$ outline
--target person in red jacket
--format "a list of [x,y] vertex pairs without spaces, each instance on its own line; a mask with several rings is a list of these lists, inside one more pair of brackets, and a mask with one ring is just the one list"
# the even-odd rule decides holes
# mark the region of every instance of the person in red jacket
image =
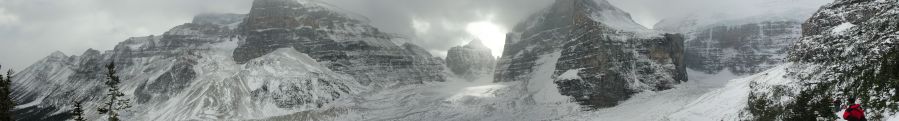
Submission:
[[864,111],[860,106],[860,104],[855,104],[856,98],[852,97],[847,100],[847,101],[850,106],[844,111],[843,117],[845,120],[852,121],[867,121],[867,119],[865,117]]

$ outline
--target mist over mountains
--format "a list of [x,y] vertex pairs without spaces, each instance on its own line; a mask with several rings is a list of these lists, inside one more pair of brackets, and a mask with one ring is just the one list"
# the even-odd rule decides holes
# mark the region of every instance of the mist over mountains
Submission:
[[[82,102],[84,117],[90,120],[107,120],[113,116],[125,120],[628,120],[840,120],[842,110],[832,110],[832,101],[858,96],[870,120],[897,120],[898,89],[897,52],[899,2],[886,0],[836,0],[832,2],[767,0],[757,1],[717,1],[687,0],[675,2],[580,0],[524,1],[369,1],[354,3],[347,0],[255,0],[244,4],[249,12],[205,11],[158,35],[145,35],[127,38],[108,49],[88,49],[77,55],[56,51],[12,75],[10,98],[16,101],[12,114],[16,120],[70,120],[76,108],[72,102]],[[94,109],[109,104],[108,87],[115,87],[131,105],[113,114]],[[469,5],[478,9],[458,9],[463,12],[439,12],[452,7]],[[108,83],[108,71],[121,78],[121,83]],[[19,39],[29,34],[4,33]],[[381,6],[412,5],[407,7],[381,8]],[[522,6],[532,6],[518,11],[509,11]],[[433,3],[446,6],[430,8]],[[654,9],[677,9],[663,12]],[[678,9],[689,7],[701,9]]]

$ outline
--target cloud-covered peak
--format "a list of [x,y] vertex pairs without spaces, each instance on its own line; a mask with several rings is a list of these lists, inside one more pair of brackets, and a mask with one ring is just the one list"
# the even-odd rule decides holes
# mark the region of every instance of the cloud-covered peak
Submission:
[[478,49],[487,49],[489,53],[489,48],[483,44],[481,40],[477,39],[474,39],[464,46],[465,48]]
[[247,15],[243,14],[223,13],[204,13],[194,16],[194,17],[191,23],[198,24],[206,24],[221,25],[225,25],[235,23],[242,21],[245,17]]
[[629,13],[622,10],[616,7],[607,1],[603,0],[556,0],[552,5],[541,12],[533,15],[529,20],[516,27],[515,30],[524,30],[535,27],[540,28],[552,28],[563,27],[573,25],[579,25],[585,22],[597,22],[615,29],[635,31],[649,30],[634,21]]

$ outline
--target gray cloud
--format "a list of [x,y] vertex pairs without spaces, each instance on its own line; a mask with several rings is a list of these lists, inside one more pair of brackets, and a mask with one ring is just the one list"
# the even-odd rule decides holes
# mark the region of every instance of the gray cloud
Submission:
[[[535,12],[552,3],[552,0],[434,0],[325,0],[328,2],[350,11],[362,14],[371,19],[373,25],[385,31],[411,36],[415,43],[429,49],[434,53],[441,56],[443,52],[453,46],[461,45],[470,40],[475,38],[466,31],[466,27],[471,23],[488,21],[501,28],[511,28],[514,24]],[[503,43],[493,41],[491,43]],[[419,29],[414,28],[418,25]]]
[[130,37],[154,34],[161,34],[170,28],[190,21],[192,16],[199,13],[212,12],[232,12],[243,13],[248,10],[250,1],[246,0],[0,0],[0,42],[0,64],[20,70],[53,52],[58,50],[70,55],[80,55],[85,49],[92,48],[102,50],[109,50],[117,43]]
[[[78,55],[88,48],[104,50],[110,49],[118,42],[130,37],[162,33],[174,26],[189,22],[192,16],[199,13],[217,12],[222,13],[248,13],[251,0],[0,0],[0,64],[11,65],[17,69],[21,69],[54,51],[59,50],[69,55]],[[531,14],[551,4],[554,0],[321,0],[345,10],[368,17],[373,25],[384,31],[408,36],[416,43],[439,55],[452,46],[460,45],[477,37],[466,31],[469,24],[476,22],[485,22],[494,23],[501,31],[507,30]],[[721,10],[721,8],[738,9],[746,11],[758,11],[758,7],[746,6],[750,4],[764,6],[766,2],[816,7],[831,0],[608,0],[613,4],[631,13],[638,23],[650,26],[661,19],[699,11]]]
[[690,14],[730,14],[727,16],[732,16],[736,15],[745,16],[777,13],[804,12],[808,13],[813,12],[821,6],[834,0],[608,0],[613,4],[626,11],[632,14],[633,18],[639,23],[650,28],[657,22],[666,18],[684,16]]

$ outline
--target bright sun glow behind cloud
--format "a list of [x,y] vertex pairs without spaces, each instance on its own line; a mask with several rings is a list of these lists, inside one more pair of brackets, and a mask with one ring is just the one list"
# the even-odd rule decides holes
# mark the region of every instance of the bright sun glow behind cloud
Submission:
[[504,46],[506,32],[508,31],[503,28],[489,21],[482,21],[478,22],[468,23],[466,27],[466,32],[467,32],[477,39],[481,40],[485,45],[492,50],[493,56],[501,56],[502,51]]

